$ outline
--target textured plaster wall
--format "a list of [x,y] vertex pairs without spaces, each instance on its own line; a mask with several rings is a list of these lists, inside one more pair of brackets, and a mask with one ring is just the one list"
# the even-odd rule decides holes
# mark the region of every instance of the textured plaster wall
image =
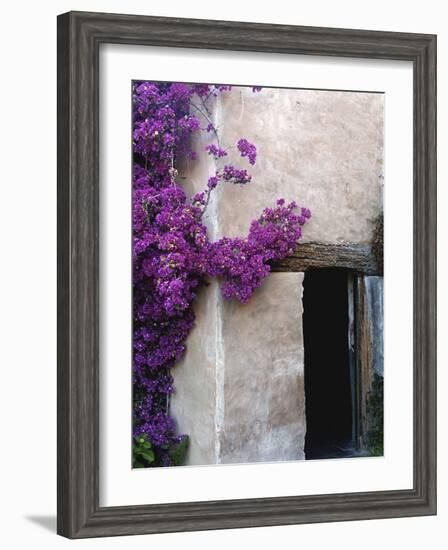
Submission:
[[[382,192],[383,108],[384,96],[380,94],[320,91],[264,89],[259,93],[253,93],[250,88],[234,88],[230,94],[220,96],[218,108],[221,140],[224,145],[232,145],[241,135],[256,144],[258,152],[257,164],[250,169],[254,180],[245,187],[222,186],[219,212],[221,233],[233,235],[245,234],[251,221],[267,205],[272,205],[278,197],[296,201],[310,208],[313,213],[313,219],[304,233],[304,240],[330,243],[353,242],[368,242],[372,234],[373,223],[382,208]],[[234,149],[230,159],[238,157]]]
[[[371,241],[374,222],[382,209],[383,96],[379,94],[319,91],[263,89],[262,93],[253,93],[250,88],[234,88],[230,94],[222,94],[213,105],[213,117],[219,131],[222,146],[234,145],[241,136],[256,144],[258,152],[257,165],[249,168],[254,180],[246,186],[223,185],[216,190],[205,220],[212,238],[247,234],[250,221],[280,197],[297,202],[312,209],[313,217],[304,230],[304,240],[331,243],[358,243]],[[174,370],[176,392],[172,399],[171,408],[182,432],[190,434],[191,442],[186,464],[227,463],[303,459],[306,428],[302,326],[302,273],[277,273],[270,276],[247,305],[222,301],[216,281],[203,291],[195,306],[196,327],[189,337],[185,358]],[[213,160],[200,153],[200,160],[184,162],[180,167],[179,180],[189,194],[203,189],[216,168]],[[210,135],[201,135],[195,145],[199,153],[211,140]],[[237,165],[244,166],[246,161],[238,158],[237,151],[233,148],[226,162],[234,160]]]
[[[221,394],[221,384],[217,384],[217,377],[222,370],[219,355],[219,329],[221,318],[221,300],[218,283],[215,279],[202,289],[195,303],[196,325],[188,337],[187,351],[183,359],[178,363],[173,371],[176,391],[172,397],[170,407],[180,433],[188,434],[191,442],[187,455],[186,464],[212,464],[217,462],[218,436],[216,422],[217,403]],[[213,174],[216,168],[213,158],[203,155],[196,161],[183,159],[178,167],[178,181],[189,196],[203,189],[209,176]],[[208,216],[204,220],[207,226],[209,237],[216,239],[218,221],[216,216],[218,196],[213,196],[208,207]],[[211,139],[201,132],[196,137],[192,145],[200,152]]]
[[220,450],[220,462],[226,463],[283,460],[295,460],[304,458],[305,414],[303,363],[302,308],[301,304],[303,273],[278,273],[271,276],[260,289],[256,291],[251,301],[243,307],[235,302],[225,302],[221,310],[224,357],[224,396],[221,414]]
[[216,383],[216,375],[218,368],[216,353],[217,336],[216,332],[219,309],[216,302],[219,295],[216,280],[211,286],[203,289],[195,303],[195,312],[197,316],[197,324],[190,334],[188,340],[188,351],[182,360],[178,363],[173,371],[175,382],[176,393],[172,396],[171,411],[177,422],[180,433],[185,433],[190,436],[191,444],[188,451],[187,464],[212,464],[216,462],[217,433],[215,423],[216,404],[217,394],[219,390]]

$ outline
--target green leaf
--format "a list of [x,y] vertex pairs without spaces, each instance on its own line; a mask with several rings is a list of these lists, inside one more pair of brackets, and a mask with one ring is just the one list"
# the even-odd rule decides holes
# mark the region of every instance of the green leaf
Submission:
[[140,451],[140,453],[139,454],[146,460],[150,463],[153,463],[155,460],[155,455],[153,451]]
[[185,436],[178,445],[174,447],[169,451],[169,455],[171,459],[174,466],[180,466],[184,462],[189,443],[189,438]]

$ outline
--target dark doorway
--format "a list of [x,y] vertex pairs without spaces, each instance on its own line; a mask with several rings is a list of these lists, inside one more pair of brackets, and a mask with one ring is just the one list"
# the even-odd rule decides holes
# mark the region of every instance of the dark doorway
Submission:
[[303,302],[304,309],[303,318],[305,366],[306,419],[307,427],[305,453],[307,459],[328,458],[336,458],[354,455],[352,428],[352,389],[351,385],[348,334],[349,315],[348,302],[348,272],[340,269],[318,269],[305,272]]

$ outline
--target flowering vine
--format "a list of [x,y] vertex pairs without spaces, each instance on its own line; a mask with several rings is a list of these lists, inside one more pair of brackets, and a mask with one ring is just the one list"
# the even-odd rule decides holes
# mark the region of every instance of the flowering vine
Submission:
[[[197,152],[190,147],[191,135],[200,131],[210,134],[212,141],[203,151],[222,163],[229,151],[220,145],[218,129],[214,125],[208,105],[218,94],[231,92],[231,86],[200,84],[139,82],[133,82],[133,388],[133,467],[181,465],[188,443],[188,436],[176,433],[176,425],[169,412],[169,399],[174,390],[171,369],[184,354],[186,339],[194,324],[193,302],[207,277],[219,277],[224,298],[246,303],[270,271],[270,262],[284,258],[295,250],[304,224],[311,216],[310,210],[279,199],[273,208],[266,208],[258,219],[252,221],[248,235],[243,238],[223,238],[215,242],[210,241],[202,218],[214,189],[221,184],[248,184],[252,178],[246,169],[227,164],[218,169],[208,180],[204,190],[189,199],[176,181],[176,163],[180,157],[197,158]],[[251,165],[256,163],[257,151],[255,145],[242,137],[235,145],[241,157]],[[262,88],[254,87],[253,92],[259,92]],[[200,126],[205,119],[206,127]]]

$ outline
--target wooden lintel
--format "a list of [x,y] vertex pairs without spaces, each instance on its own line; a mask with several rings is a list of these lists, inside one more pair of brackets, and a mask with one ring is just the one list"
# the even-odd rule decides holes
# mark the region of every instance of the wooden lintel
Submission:
[[377,259],[377,257],[372,246],[368,244],[327,244],[315,242],[299,244],[297,251],[293,254],[285,259],[272,264],[272,272],[303,272],[315,268],[344,268],[352,270],[356,272],[368,275],[383,275],[383,267],[381,259]]

